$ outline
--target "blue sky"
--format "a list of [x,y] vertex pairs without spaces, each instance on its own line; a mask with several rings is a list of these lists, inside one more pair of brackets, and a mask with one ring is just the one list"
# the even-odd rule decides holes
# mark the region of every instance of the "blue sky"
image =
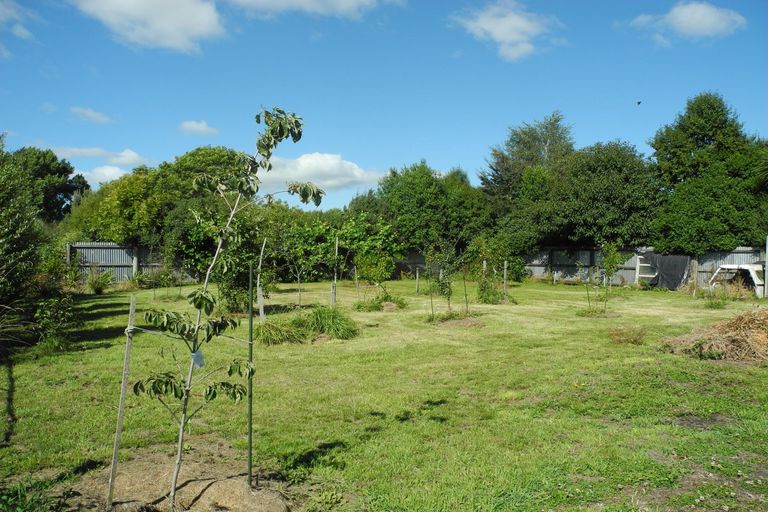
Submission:
[[563,113],[578,147],[617,139],[626,140],[648,155],[647,139],[684,109],[686,99],[703,91],[719,91],[737,112],[747,132],[768,138],[768,3],[764,0],[694,2],[589,0],[513,1],[341,0],[0,0],[0,131],[7,132],[6,147],[11,150],[27,145],[50,148],[69,160],[94,183],[114,178],[140,164],[155,165],[201,145],[224,145],[253,153],[257,129],[252,117],[262,107],[279,106],[305,117],[305,136],[298,144],[285,143],[277,152],[276,168],[265,180],[265,190],[294,179],[313,179],[330,192],[324,208],[343,206],[356,193],[372,187],[384,171],[423,160],[439,170],[463,167],[475,184],[492,146],[503,143],[509,127],[539,120],[558,109]]

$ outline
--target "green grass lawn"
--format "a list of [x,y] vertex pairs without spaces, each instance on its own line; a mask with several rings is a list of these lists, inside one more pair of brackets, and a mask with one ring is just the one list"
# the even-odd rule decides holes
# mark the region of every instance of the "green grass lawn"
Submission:
[[[311,482],[319,495],[311,503],[320,509],[398,511],[506,510],[511,511],[768,510],[768,367],[700,360],[661,352],[659,340],[756,306],[750,303],[733,303],[723,310],[705,309],[704,302],[682,294],[620,290],[609,304],[607,317],[584,317],[576,314],[587,305],[583,287],[529,283],[510,289],[519,305],[469,305],[481,324],[427,324],[430,296],[415,295],[413,281],[391,282],[389,289],[409,301],[404,311],[364,313],[350,311],[358,293],[351,284],[340,284],[338,304],[358,322],[362,333],[354,340],[255,348],[255,460],[263,471],[276,472],[291,482]],[[86,322],[72,350],[54,355],[23,354],[12,367],[14,423],[8,446],[0,449],[0,480],[70,469],[89,461],[108,461],[111,453],[130,293],[83,297],[79,304]],[[130,394],[123,438],[123,453],[130,458],[133,448],[174,441],[176,430],[159,403]],[[190,444],[203,435],[217,434],[246,455],[246,406],[219,400],[202,412],[191,428]],[[130,382],[153,371],[173,370],[171,347],[186,362],[185,347],[167,339],[140,333],[135,336]],[[207,367],[248,354],[245,344],[223,338],[204,347]],[[139,313],[154,306],[178,309],[187,307],[177,289],[138,292]],[[643,326],[648,330],[643,346],[611,343],[607,330],[622,326]],[[307,300],[328,303],[328,284],[310,284]],[[272,294],[268,305],[294,302],[297,296],[284,284],[286,291]],[[463,308],[462,286],[457,282],[454,308]],[[248,330],[244,321],[235,334],[244,338]],[[3,376],[0,394],[7,394],[7,376]],[[435,299],[438,311],[446,311],[445,301]],[[9,430],[4,414],[0,429]]]

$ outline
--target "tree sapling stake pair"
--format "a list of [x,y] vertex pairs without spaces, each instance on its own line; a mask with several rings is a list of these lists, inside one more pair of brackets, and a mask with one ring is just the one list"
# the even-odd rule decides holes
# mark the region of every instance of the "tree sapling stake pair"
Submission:
[[[146,312],[145,318],[156,327],[173,335],[183,342],[190,354],[186,378],[173,372],[155,373],[135,383],[134,392],[155,398],[166,408],[178,425],[177,451],[168,499],[173,510],[176,505],[177,483],[182,462],[185,432],[190,420],[208,403],[222,394],[236,402],[240,401],[248,392],[241,382],[206,380],[225,368],[228,376],[249,379],[254,369],[247,361],[234,360],[227,367],[211,370],[199,380],[195,379],[196,373],[204,364],[202,346],[238,324],[235,320],[224,316],[213,317],[216,299],[209,289],[211,277],[217,265],[221,265],[223,272],[228,271],[225,255],[226,241],[236,241],[240,235],[233,222],[238,212],[249,206],[259,189],[258,171],[269,171],[272,167],[270,159],[275,148],[288,137],[298,143],[302,134],[302,119],[294,114],[276,108],[256,115],[256,123],[265,123],[265,130],[257,139],[257,156],[243,155],[241,169],[218,176],[202,173],[195,177],[192,184],[193,190],[208,192],[212,199],[217,196],[226,206],[229,213],[218,231],[218,240],[200,288],[189,294],[188,300],[197,312],[193,314],[156,310]],[[319,205],[324,192],[312,183],[290,183],[286,192],[298,195],[303,203],[311,201]],[[195,384],[206,386],[201,396],[202,403],[190,410]],[[201,216],[193,211],[196,221],[203,222]],[[170,400],[178,401],[178,406],[172,408]],[[273,196],[267,196],[267,203],[271,202]]]

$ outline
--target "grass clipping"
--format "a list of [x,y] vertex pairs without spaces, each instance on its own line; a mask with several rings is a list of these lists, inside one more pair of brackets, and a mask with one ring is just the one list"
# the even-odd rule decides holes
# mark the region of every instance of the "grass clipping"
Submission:
[[689,354],[704,359],[716,359],[742,361],[768,361],[768,309],[760,309],[741,314],[730,319],[715,323],[702,330],[698,330],[688,334],[666,340],[673,352]]

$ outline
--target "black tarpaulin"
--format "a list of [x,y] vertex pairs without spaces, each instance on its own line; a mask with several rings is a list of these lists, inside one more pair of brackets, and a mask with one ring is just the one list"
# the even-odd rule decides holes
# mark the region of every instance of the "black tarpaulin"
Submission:
[[649,252],[641,254],[655,269],[658,274],[649,282],[652,286],[664,289],[676,290],[681,286],[687,277],[690,260],[690,256],[670,255],[664,255]]

